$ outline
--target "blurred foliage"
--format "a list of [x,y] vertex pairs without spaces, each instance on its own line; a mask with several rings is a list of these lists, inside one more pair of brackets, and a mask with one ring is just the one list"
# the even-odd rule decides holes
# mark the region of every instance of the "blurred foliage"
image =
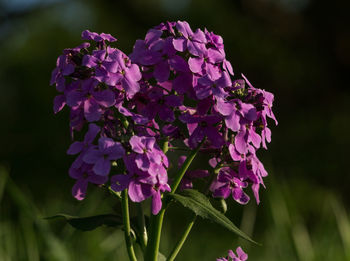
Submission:
[[[228,216],[238,223],[241,218],[240,228],[249,234],[259,242],[263,242],[263,246],[253,245],[241,239],[237,240],[232,234],[219,226],[202,219],[198,220],[183,249],[178,256],[178,260],[213,260],[220,255],[225,255],[228,249],[241,244],[249,255],[249,260],[290,261],[298,260],[305,261],[327,260],[339,261],[350,260],[350,221],[344,205],[335,194],[326,189],[322,189],[318,187],[292,186],[301,183],[298,179],[290,184],[273,182],[274,187],[270,189],[266,200],[260,208],[253,204],[245,206],[242,213],[242,206],[235,206],[233,200],[229,200],[229,209]],[[45,260],[51,261],[72,260],[127,260],[123,234],[121,230],[105,227],[87,232],[80,232],[63,221],[49,221],[43,218],[50,213],[57,213],[64,210],[83,217],[100,213],[111,213],[115,207],[115,202],[100,190],[95,189],[90,192],[90,196],[83,203],[65,202],[59,197],[47,199],[38,210],[31,198],[31,193],[22,191],[11,179],[3,167],[0,167],[0,203],[2,207],[0,214],[0,254],[1,260],[26,260],[30,261]],[[161,250],[165,255],[170,252],[186,223],[191,217],[190,211],[175,207],[170,209],[166,216],[167,220],[162,237]],[[310,190],[314,192],[305,199]]]
[[[127,53],[131,52],[134,41],[143,37],[149,28],[167,20],[187,20],[193,28],[204,27],[223,36],[227,56],[233,65],[237,76],[243,71],[255,86],[275,93],[275,111],[280,126],[272,128],[273,138],[268,151],[259,154],[271,176],[266,179],[267,190],[261,192],[262,203],[257,209],[252,201],[245,209],[231,202],[229,215],[238,225],[243,214],[242,229],[252,234],[254,239],[263,243],[263,247],[245,246],[252,260],[323,260],[327,258],[334,260],[350,260],[350,238],[348,208],[350,202],[347,196],[350,179],[348,167],[348,148],[350,144],[350,94],[348,86],[348,75],[350,63],[350,39],[348,13],[350,2],[338,0],[332,2],[303,0],[258,0],[254,1],[234,0],[211,1],[207,0],[129,0],[0,0],[0,162],[11,169],[5,192],[5,171],[0,174],[0,223],[0,260],[103,260],[123,260],[125,253],[121,233],[108,228],[85,233],[75,231],[61,223],[50,223],[40,218],[64,211],[73,215],[106,214],[114,204],[102,194],[92,189],[85,202],[76,202],[69,193],[73,182],[68,176],[67,171],[72,160],[65,152],[69,145],[68,114],[66,110],[58,115],[52,115],[52,101],[57,91],[48,82],[57,57],[63,49],[80,44],[80,32],[85,29],[110,33],[118,38],[117,46]],[[179,260],[213,259],[236,245],[236,240],[212,224],[200,221],[195,226],[188,243],[179,256]],[[169,219],[161,246],[167,254],[186,220],[187,215],[175,208],[166,215]],[[202,248],[209,243],[210,247]]]

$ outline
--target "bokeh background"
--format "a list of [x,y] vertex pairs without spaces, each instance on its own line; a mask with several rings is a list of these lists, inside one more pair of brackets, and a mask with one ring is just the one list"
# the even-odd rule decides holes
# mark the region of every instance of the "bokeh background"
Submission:
[[[143,37],[149,28],[167,20],[187,20],[193,28],[205,28],[223,36],[227,56],[238,76],[242,71],[256,86],[275,93],[274,111],[280,124],[272,129],[272,141],[268,151],[260,151],[259,155],[269,173],[266,180],[267,189],[261,191],[262,203],[258,206],[252,201],[245,208],[229,201],[228,217],[264,246],[253,246],[212,223],[200,219],[176,260],[214,260],[240,244],[249,253],[249,260],[299,260],[303,261],[324,260],[341,261],[350,260],[349,186],[350,182],[349,160],[350,132],[350,94],[348,81],[350,65],[350,23],[347,19],[350,1],[286,0],[176,0],[133,0],[129,1],[105,0],[0,0],[0,217],[0,260],[85,260],[127,260],[122,232],[106,227],[89,232],[78,232],[62,221],[49,221],[42,218],[62,212],[80,216],[113,212],[115,202],[104,193],[92,187],[86,200],[78,202],[70,195],[73,182],[66,173],[73,159],[65,154],[70,143],[67,110],[57,115],[53,115],[52,102],[56,92],[48,83],[57,57],[64,48],[77,46],[81,42],[80,35],[82,30],[110,33],[118,38],[117,46],[127,54],[131,52],[134,41]],[[161,252],[168,254],[191,214],[176,207],[168,212],[161,244]]]

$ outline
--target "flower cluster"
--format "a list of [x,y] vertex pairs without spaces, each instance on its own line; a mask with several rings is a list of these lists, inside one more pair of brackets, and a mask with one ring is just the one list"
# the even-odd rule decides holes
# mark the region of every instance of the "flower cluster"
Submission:
[[[78,131],[87,130],[82,141],[74,141],[66,153],[77,156],[69,171],[71,177],[77,180],[72,191],[74,196],[79,200],[84,199],[88,183],[105,184],[109,182],[112,189],[117,192],[126,189],[131,200],[137,203],[152,197],[152,213],[157,214],[162,206],[161,195],[166,191],[170,191],[169,160],[161,146],[166,142],[171,152],[177,143],[186,150],[198,148],[200,153],[207,153],[211,155],[207,169],[188,171],[182,180],[181,189],[194,188],[193,179],[210,177],[207,180],[214,180],[211,185],[212,196],[226,198],[230,195],[241,204],[246,204],[250,198],[243,190],[250,185],[257,202],[259,202],[259,187],[264,186],[263,178],[268,174],[256,155],[256,151],[271,141],[271,132],[267,125],[267,118],[271,118],[278,124],[272,111],[273,94],[253,87],[246,77],[235,79],[232,67],[225,55],[223,40],[220,36],[206,30],[192,30],[187,22],[178,21],[163,23],[149,30],[143,40],[137,40],[129,57],[109,44],[117,40],[109,34],[99,34],[86,31],[82,32],[82,38],[88,41],[73,49],[66,49],[57,61],[57,66],[53,72],[51,82],[61,94],[54,99],[54,112],[59,112],[66,104],[70,109],[70,127],[72,135]],[[183,164],[185,156],[179,159],[179,167]]]
[[227,257],[217,258],[217,261],[246,261],[248,259],[248,255],[243,251],[241,247],[238,247],[236,250],[237,255],[231,250],[228,251],[228,255]]

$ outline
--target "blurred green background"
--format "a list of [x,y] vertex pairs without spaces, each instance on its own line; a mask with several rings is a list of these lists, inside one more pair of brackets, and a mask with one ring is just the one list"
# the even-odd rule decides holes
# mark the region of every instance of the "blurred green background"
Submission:
[[[122,233],[111,228],[100,228],[91,232],[78,232],[62,221],[47,221],[42,218],[61,212],[79,216],[108,213],[115,209],[115,202],[105,193],[91,187],[86,200],[78,203],[71,195],[71,187],[74,181],[69,178],[67,171],[73,159],[65,154],[70,143],[67,110],[57,115],[53,115],[52,102],[56,92],[48,83],[57,57],[64,48],[73,47],[81,43],[80,34],[84,30],[110,33],[118,38],[117,46],[127,54],[131,52],[134,41],[143,37],[149,28],[167,20],[187,20],[193,28],[205,28],[223,36],[227,57],[231,62],[237,76],[243,71],[256,87],[275,93],[274,111],[280,124],[272,128],[273,136],[268,151],[260,151],[259,155],[270,175],[265,180],[268,189],[260,191],[262,202],[258,207],[252,200],[245,208],[229,201],[228,217],[264,246],[254,246],[240,240],[220,227],[203,220],[199,220],[177,260],[212,260],[241,244],[248,253],[250,260],[299,260],[303,261],[324,260],[341,261],[350,260],[350,228],[349,211],[350,199],[348,195],[350,179],[348,148],[350,144],[350,94],[348,81],[350,60],[349,1],[283,0],[176,0],[124,0],[71,0],[0,0],[0,251],[0,260],[78,260],[127,260]],[[161,251],[168,254],[191,213],[176,207],[168,212],[161,244]]]

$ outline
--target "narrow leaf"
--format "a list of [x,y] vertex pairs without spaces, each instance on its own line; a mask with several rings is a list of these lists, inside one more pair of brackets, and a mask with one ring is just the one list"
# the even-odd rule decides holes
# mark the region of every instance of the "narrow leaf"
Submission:
[[70,225],[79,230],[85,231],[89,231],[97,228],[103,225],[115,227],[122,227],[123,225],[121,218],[119,216],[110,214],[101,215],[86,217],[81,217],[83,218],[68,215],[64,214],[59,214],[49,217],[44,218],[49,219],[64,218]]
[[259,244],[253,240],[236,226],[222,213],[214,208],[211,204],[208,198],[203,194],[195,190],[189,189],[184,191],[179,194],[173,194],[169,193],[168,196],[174,199],[179,202],[185,207],[191,210],[197,215],[205,219],[208,219],[223,226],[232,232],[245,239],[253,243]]

